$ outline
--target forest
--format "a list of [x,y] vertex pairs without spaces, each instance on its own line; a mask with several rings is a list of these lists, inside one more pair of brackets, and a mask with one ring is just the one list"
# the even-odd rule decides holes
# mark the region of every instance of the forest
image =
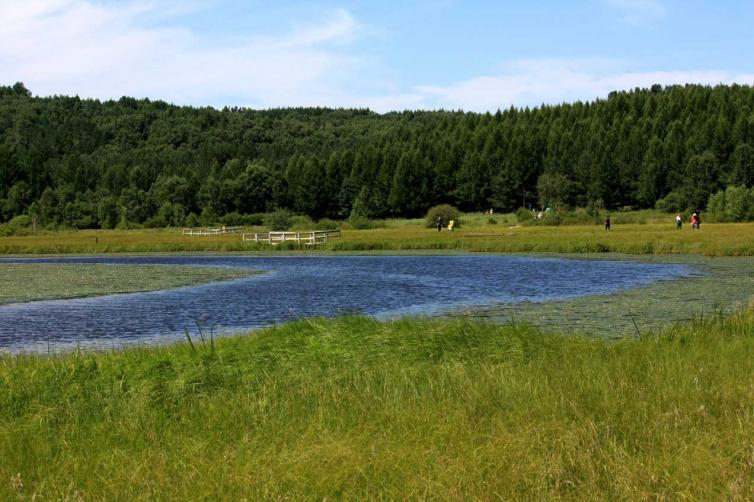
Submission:
[[754,87],[737,85],[655,87],[616,92],[595,101],[502,110],[484,114],[459,111],[408,111],[380,114],[364,109],[292,108],[263,110],[175,106],[162,101],[126,97],[103,101],[64,96],[36,97],[21,83],[0,87],[0,223],[27,214],[49,228],[128,228],[209,224],[281,209],[318,218],[421,216],[433,205],[450,203],[465,211],[489,210],[508,211],[523,207],[584,208],[617,210],[655,207],[669,211],[706,208],[711,196],[730,187],[751,188],[754,183]]

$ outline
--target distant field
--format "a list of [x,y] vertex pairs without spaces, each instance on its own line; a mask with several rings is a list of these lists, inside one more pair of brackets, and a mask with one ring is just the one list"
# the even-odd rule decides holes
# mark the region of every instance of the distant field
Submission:
[[[521,226],[510,222],[510,217],[503,215],[494,218],[498,223],[490,225],[488,216],[472,215],[459,230],[450,232],[424,228],[422,220],[389,220],[379,223],[383,228],[364,230],[343,229],[342,238],[318,248],[325,251],[342,252],[376,251],[462,250],[476,252],[547,252],[560,253],[615,252],[631,254],[701,254],[711,256],[754,256],[754,223],[726,224],[703,223],[701,231],[693,231],[687,226],[678,231],[669,217],[667,222],[658,223],[655,218],[648,218],[646,223],[620,223],[621,217],[614,217],[612,230],[607,232],[599,225]],[[305,248],[288,245],[275,247],[242,243],[239,234],[207,237],[183,236],[179,228],[158,230],[96,230],[52,232],[29,236],[0,238],[0,254],[27,254],[169,252],[240,252],[293,250]],[[643,218],[622,216],[631,222]]]
[[39,300],[83,297],[119,293],[126,293],[159,290],[210,282],[233,279],[250,275],[248,270],[205,267],[135,265],[55,264],[22,263],[24,264],[0,263],[0,304]]

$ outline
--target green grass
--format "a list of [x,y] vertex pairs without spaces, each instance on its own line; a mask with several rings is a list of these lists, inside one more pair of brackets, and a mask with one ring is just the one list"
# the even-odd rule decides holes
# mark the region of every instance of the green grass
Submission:
[[458,499],[751,499],[754,495],[754,318],[746,312],[727,318],[717,316],[631,341],[607,341],[584,337],[547,335],[532,328],[495,325],[466,320],[406,320],[379,322],[360,317],[300,321],[247,336],[216,340],[215,348],[199,343],[85,355],[0,357],[0,498],[163,500],[172,499]]
[[[611,252],[629,254],[689,254],[713,256],[754,256],[754,223],[727,224],[703,223],[701,232],[692,231],[687,226],[681,231],[675,230],[672,215],[663,220],[652,211],[613,214],[613,230],[607,233],[600,224],[583,224],[548,226],[537,225],[525,226],[514,223],[511,215],[493,215],[496,224],[488,224],[489,215],[467,214],[462,217],[463,225],[454,233],[424,228],[424,220],[418,219],[381,221],[379,228],[367,230],[344,229],[341,237],[317,249],[327,252],[401,251],[406,252],[454,250],[476,252],[565,253]],[[0,254],[126,253],[151,252],[247,252],[313,251],[308,247],[289,244],[279,246],[259,245],[242,242],[239,234],[207,237],[184,236],[179,229],[155,230],[99,230],[44,232],[37,235],[0,237]]]
[[0,305],[8,303],[52,299],[72,298],[111,294],[160,290],[185,286],[240,278],[252,274],[249,270],[212,267],[134,265],[69,264],[18,263],[0,263]]

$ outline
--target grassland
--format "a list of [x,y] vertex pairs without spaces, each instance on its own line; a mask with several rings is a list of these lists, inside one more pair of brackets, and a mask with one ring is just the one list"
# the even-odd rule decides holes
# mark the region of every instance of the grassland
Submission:
[[248,270],[212,267],[164,266],[142,265],[61,264],[28,263],[0,263],[0,305],[8,303],[40,300],[69,298],[159,290],[204,283],[233,279],[250,275]]
[[[412,252],[423,250],[487,252],[563,253],[612,252],[631,254],[698,254],[710,256],[754,256],[754,223],[728,224],[702,224],[702,231],[692,231],[687,227],[680,231],[675,229],[672,217],[662,219],[631,213],[613,216],[613,230],[607,233],[600,225],[589,224],[550,226],[537,225],[527,226],[518,225],[510,214],[492,217],[496,223],[491,225],[489,216],[464,214],[464,225],[455,232],[439,232],[424,228],[422,220],[386,220],[378,223],[380,228],[358,230],[344,227],[342,239],[333,241],[318,249],[333,252],[399,251]],[[237,234],[210,237],[184,236],[179,229],[157,230],[100,230],[44,232],[37,235],[0,237],[0,254],[126,253],[147,252],[267,252],[292,251],[305,249],[289,244],[275,247],[243,243]],[[266,229],[256,228],[248,231],[262,231]]]
[[[126,500],[275,499],[628,499],[754,500],[754,313],[745,309],[754,288],[754,260],[738,256],[754,256],[754,224],[704,224],[700,232],[674,230],[671,220],[614,217],[611,233],[596,225],[520,226],[507,216],[467,215],[464,226],[452,234],[423,228],[420,220],[390,220],[371,230],[344,229],[342,239],[328,244],[324,252],[506,252],[579,253],[579,257],[623,257],[605,252],[641,255],[641,260],[686,262],[706,273],[700,277],[606,296],[482,309],[443,319],[407,319],[383,322],[361,317],[303,320],[244,336],[166,346],[58,356],[0,355],[0,499],[122,499]],[[0,239],[0,253],[231,252],[299,251],[290,247],[270,248],[244,245],[238,236],[185,237],[175,230],[58,232]],[[583,333],[622,337],[608,340]],[[567,336],[541,330],[568,331]]]
[[0,357],[0,499],[261,499],[545,499],[751,499],[754,495],[754,317],[745,311],[729,317],[711,317],[632,341],[607,341],[575,336],[551,336],[532,328],[494,325],[465,320],[403,320],[383,323],[360,317],[299,321],[250,336],[220,339],[213,348],[199,343],[86,355]]

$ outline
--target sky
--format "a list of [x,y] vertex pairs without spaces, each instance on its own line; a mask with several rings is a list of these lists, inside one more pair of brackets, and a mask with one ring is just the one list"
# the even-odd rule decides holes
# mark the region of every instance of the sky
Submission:
[[611,91],[662,84],[754,84],[754,2],[747,0],[531,0],[465,1],[457,0],[353,1],[129,0],[0,0],[0,85],[10,85],[20,80],[36,95],[77,95],[83,98],[116,99],[124,95],[196,106],[268,108],[299,106],[355,107],[384,112],[408,109],[444,109],[482,111],[605,98]]

